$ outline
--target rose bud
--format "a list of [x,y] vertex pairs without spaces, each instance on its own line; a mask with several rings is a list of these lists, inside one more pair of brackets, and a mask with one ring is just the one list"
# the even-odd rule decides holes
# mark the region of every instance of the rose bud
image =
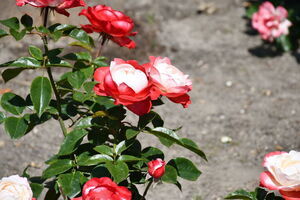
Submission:
[[109,39],[121,46],[129,48],[135,48],[136,45],[135,42],[130,39],[129,36],[133,36],[137,34],[137,32],[132,32],[134,25],[133,20],[120,11],[115,10],[110,7],[103,5],[99,5],[87,8],[82,10],[79,15],[83,15],[87,17],[87,18],[91,24],[81,25],[84,30],[89,33],[96,32],[101,34],[105,39]]
[[3,200],[33,200],[33,193],[28,182],[26,178],[21,177],[18,175],[13,175],[11,176],[2,178],[0,181],[0,199]]
[[158,159],[150,161],[149,163],[148,161],[148,173],[153,177],[157,179],[163,176],[165,172],[165,168],[166,162],[159,158]]
[[154,85],[151,90],[151,96],[152,100],[157,99],[161,95],[165,96],[169,99],[175,103],[180,103],[186,108],[191,103],[189,95],[187,94],[192,88],[192,81],[188,77],[188,75],[186,75],[177,68],[171,64],[171,61],[167,58],[156,57],[150,56],[150,62],[145,65],[147,73]]
[[65,10],[67,9],[86,5],[84,1],[85,0],[16,0],[16,5],[19,6],[23,6],[26,4],[28,4],[35,7],[42,7],[40,8],[49,7],[54,9],[59,13],[67,16],[71,15]]
[[120,104],[126,106],[130,110],[136,114],[141,115],[145,114],[149,112],[152,106],[151,100],[149,96],[150,94],[150,83],[145,73],[145,69],[134,60],[124,61],[125,60],[115,58],[111,63],[109,67],[101,67],[97,69],[94,74],[94,79],[99,83],[95,85],[94,90],[97,95],[104,96],[108,96],[112,97],[115,101],[116,106]]
[[86,182],[83,188],[82,193],[82,197],[73,198],[72,200],[123,200],[131,200],[132,196],[131,191],[127,188],[123,186],[119,186],[109,178],[107,177],[103,177],[101,178],[93,178]]
[[290,21],[287,19],[288,15],[287,11],[284,7],[280,6],[279,5],[276,9],[272,3],[267,1],[262,4],[259,8],[258,12],[254,13],[252,19],[252,24],[253,28],[257,30],[260,34],[262,38],[262,39],[267,40],[272,42],[274,39],[279,37],[282,35],[287,35],[289,32],[288,28],[292,25]]
[[271,190],[278,190],[284,198],[286,200],[291,200],[300,199],[300,152],[292,151],[288,152],[280,152],[272,152],[266,155],[264,159],[263,166],[268,170],[260,174],[260,185]]

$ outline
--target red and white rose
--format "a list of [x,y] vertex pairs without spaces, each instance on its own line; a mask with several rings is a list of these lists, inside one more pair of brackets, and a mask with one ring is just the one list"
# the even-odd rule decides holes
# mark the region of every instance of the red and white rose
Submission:
[[291,22],[286,18],[288,17],[288,13],[286,9],[284,7],[280,6],[279,5],[276,9],[272,3],[267,1],[262,4],[259,8],[258,12],[254,13],[252,19],[252,25],[260,34],[262,38],[262,39],[272,41],[276,38],[280,37],[282,35],[287,35],[289,32],[288,28],[292,25]]
[[69,13],[65,10],[67,9],[86,5],[84,1],[85,0],[16,0],[16,5],[19,6],[23,6],[26,4],[28,4],[35,7],[42,7],[40,8],[49,7],[54,9],[59,13],[68,16],[69,16]]
[[300,152],[290,151],[289,153],[285,152],[272,152],[266,155],[264,159],[263,166],[268,170],[260,174],[260,185],[271,190],[278,190],[285,199],[286,200],[293,200],[300,199]]
[[150,161],[149,163],[148,161],[148,171],[149,175],[151,175],[153,177],[157,179],[162,177],[163,176],[165,172],[165,168],[166,162],[159,158],[158,159]]

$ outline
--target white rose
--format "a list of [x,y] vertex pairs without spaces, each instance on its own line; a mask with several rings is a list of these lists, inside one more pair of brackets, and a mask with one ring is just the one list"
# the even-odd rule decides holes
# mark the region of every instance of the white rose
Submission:
[[33,194],[29,184],[26,178],[21,177],[18,175],[13,175],[9,177],[5,177],[0,180],[0,199],[3,200],[32,200]]

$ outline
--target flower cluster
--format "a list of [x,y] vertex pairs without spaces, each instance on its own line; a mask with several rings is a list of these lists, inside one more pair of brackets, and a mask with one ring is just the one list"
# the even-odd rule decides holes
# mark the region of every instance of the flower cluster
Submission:
[[254,13],[252,17],[252,24],[253,28],[257,30],[260,34],[262,38],[262,39],[267,40],[272,42],[274,39],[279,37],[282,35],[287,35],[289,32],[288,28],[292,25],[291,22],[286,18],[288,17],[288,13],[286,9],[284,7],[280,6],[279,5],[276,9],[274,6],[271,2],[264,2],[264,3],[260,5],[258,12]]
[[260,185],[271,190],[278,190],[285,199],[286,200],[293,200],[300,199],[300,152],[290,151],[289,153],[285,152],[272,152],[266,155],[264,159],[263,166],[268,170],[260,174]]
[[192,83],[188,76],[182,73],[181,71],[171,64],[171,62],[168,58],[154,57],[150,57],[150,62],[142,65],[140,65],[137,61],[133,60],[125,61],[117,58],[112,61],[109,67],[100,67],[95,71],[94,78],[99,83],[95,85],[94,90],[97,95],[106,96],[110,96],[115,99],[115,105],[121,104],[125,106],[134,113],[141,116],[149,112],[152,107],[152,101],[157,99],[162,95],[167,97],[173,102],[182,104],[186,108],[191,103],[189,95],[187,94],[192,88]]

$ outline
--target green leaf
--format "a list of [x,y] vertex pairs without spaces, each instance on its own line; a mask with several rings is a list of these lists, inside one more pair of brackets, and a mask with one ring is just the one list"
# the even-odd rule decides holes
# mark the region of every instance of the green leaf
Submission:
[[92,64],[93,64],[99,67],[104,67],[109,65],[105,62],[104,62],[106,59],[106,57],[97,57],[97,58],[93,60]]
[[59,175],[58,178],[57,182],[59,186],[62,190],[64,194],[70,198],[73,198],[79,194],[80,194],[81,190],[81,186],[87,181],[87,178],[80,172],[76,171],[76,172],[64,174]]
[[127,164],[124,162],[119,161],[115,162],[107,162],[105,165],[107,169],[108,169],[111,174],[113,178],[116,183],[119,183],[126,179],[128,177],[129,171]]
[[229,194],[226,198],[225,196],[225,199],[236,199],[251,200],[256,200],[256,197],[251,194],[251,193],[241,189]]
[[128,162],[139,161],[148,161],[146,159],[137,157],[130,155],[121,155],[118,159],[118,161]]
[[174,167],[170,165],[166,165],[165,168],[165,172],[163,176],[162,177],[162,181],[164,182],[176,184],[177,182],[177,171]]
[[114,150],[117,155],[119,155],[128,148],[129,148],[130,144],[126,143],[125,139],[124,141],[123,141],[116,145],[115,149]]
[[5,31],[1,29],[0,30],[0,38],[1,38],[8,35],[9,34]]
[[62,24],[58,26],[53,30],[56,31],[63,31],[70,30],[76,28],[76,26],[67,24]]
[[144,149],[143,149],[142,153],[142,157],[147,158],[149,160],[153,160],[159,158],[164,159],[164,154],[160,149],[153,147],[148,147]]
[[67,159],[60,159],[62,160],[57,160],[53,161],[50,165],[43,173],[42,177],[47,179],[59,174],[60,174],[67,171],[73,167],[72,162],[71,160]]
[[83,85],[84,90],[88,93],[93,93],[93,89],[96,83],[97,82],[85,82]]
[[82,140],[84,136],[86,136],[88,132],[86,130],[82,129],[77,129],[67,134],[67,135],[64,139],[64,140],[60,148],[58,155],[62,156],[63,155],[68,155],[74,152],[77,148],[77,147]]
[[84,117],[86,118],[82,118],[75,126],[75,128],[80,128],[82,129],[87,128],[92,126],[92,122],[91,122],[93,118],[91,117]]
[[97,96],[94,98],[95,102],[96,102],[101,105],[102,105],[107,109],[109,109],[117,106],[114,104],[114,100],[112,98],[103,96]]
[[3,112],[0,112],[0,123],[1,125],[4,121],[6,117],[5,116]]
[[2,73],[2,77],[5,83],[6,83],[10,80],[18,76],[22,71],[26,70],[26,68],[8,68],[10,69],[5,69]]
[[36,58],[28,57],[22,57],[18,59],[9,64],[9,66],[21,67],[28,68],[36,68],[41,67],[41,62],[35,59]]
[[38,26],[40,27],[36,27],[36,30],[41,33],[46,34],[50,33],[50,32],[47,28],[43,26]]
[[9,117],[5,119],[4,124],[5,129],[8,134],[9,132],[10,137],[13,139],[17,139],[21,137],[25,134],[28,127],[28,125],[27,121],[23,118]]
[[33,19],[28,15],[26,14],[21,17],[21,23],[25,26],[23,27],[29,28],[33,26]]
[[63,33],[59,31],[55,31],[57,32],[50,33],[50,35],[49,35],[54,41],[58,41],[63,35]]
[[15,17],[12,17],[14,18],[10,18],[5,20],[0,20],[0,23],[7,27],[11,28],[9,29],[19,30],[20,26],[19,24],[19,20]]
[[80,166],[90,166],[97,165],[101,163],[104,163],[110,161],[114,161],[112,160],[114,159],[107,155],[103,155],[99,154],[93,155],[91,156],[89,152],[85,152],[81,154],[77,157],[77,164]]
[[21,40],[26,34],[26,29],[24,29],[19,32],[18,31],[14,29],[10,29],[9,31],[10,33],[16,40],[17,41]]
[[81,42],[86,44],[90,44],[89,36],[88,35],[84,30],[79,29],[75,29],[71,31],[69,35],[71,37]]
[[187,159],[182,157],[178,157],[178,158],[173,159],[168,163],[171,165],[175,167],[179,176],[184,179],[192,181],[196,181],[201,174],[201,173],[193,163],[193,162]]
[[279,43],[282,49],[287,52],[287,51],[291,51],[293,47],[292,44],[292,42],[290,40],[289,35],[282,35],[276,39],[277,43]]
[[7,92],[9,93],[3,93],[1,100],[1,105],[3,109],[15,115],[21,115],[24,110],[26,106],[26,104],[25,100],[21,97],[15,94]]
[[42,192],[44,188],[42,184],[34,183],[30,183],[30,187],[31,187],[33,193],[33,197],[36,198],[38,198]]
[[38,60],[43,60],[43,53],[41,49],[35,46],[31,45],[30,47],[29,45],[29,52],[31,56]]
[[86,78],[83,72],[79,71],[75,71],[75,72],[70,73],[67,77],[68,82],[75,88],[79,89],[85,80]]
[[100,145],[98,146],[97,146],[93,149],[96,151],[102,154],[109,155],[109,156],[113,156],[113,152],[112,148],[106,145]]
[[71,53],[64,56],[64,58],[71,60],[80,61],[82,61],[91,62],[92,58],[91,54],[88,52],[79,52],[77,53]]
[[152,111],[144,115],[139,117],[138,126],[141,129],[145,128],[151,121],[152,123],[152,120],[156,117],[157,113],[156,113]]
[[131,129],[132,128],[126,130],[126,137],[128,140],[133,138],[139,134],[141,132],[139,130]]
[[52,93],[51,84],[48,78],[44,77],[38,77],[34,79],[31,85],[30,94],[30,95],[34,108],[39,116],[41,116],[49,104],[51,99]]
[[69,46],[75,46],[83,48],[89,51],[92,51],[93,49],[93,48],[89,46],[89,45],[79,41],[77,41],[70,43]]
[[252,5],[247,9],[246,10],[246,17],[250,19],[251,19],[253,14],[258,11],[258,6],[254,5]]

